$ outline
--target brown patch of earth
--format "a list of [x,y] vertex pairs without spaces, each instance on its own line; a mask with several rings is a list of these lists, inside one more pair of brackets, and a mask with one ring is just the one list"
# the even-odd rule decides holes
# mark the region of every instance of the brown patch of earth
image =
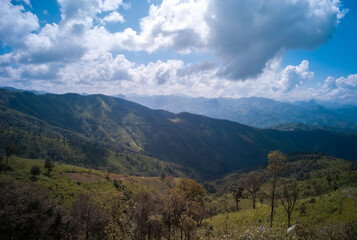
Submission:
[[102,177],[94,174],[88,173],[67,173],[67,177],[72,180],[75,181],[85,183],[89,183],[101,181]]

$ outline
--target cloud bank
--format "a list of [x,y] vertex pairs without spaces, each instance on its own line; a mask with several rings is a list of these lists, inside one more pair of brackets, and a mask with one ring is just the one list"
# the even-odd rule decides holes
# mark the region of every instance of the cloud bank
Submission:
[[[348,100],[357,99],[356,74],[335,79],[330,77],[322,84],[313,88],[306,87],[314,78],[314,74],[309,69],[309,61],[305,60],[296,66],[281,67],[282,58],[285,52],[294,49],[314,49],[327,41],[346,12],[340,8],[340,2],[336,0],[274,0],[270,1],[252,0],[163,0],[160,5],[151,5],[147,16],[141,19],[139,29],[126,28],[122,31],[112,32],[107,29],[107,23],[123,24],[125,21],[122,12],[129,7],[121,0],[58,0],[62,21],[40,27],[38,18],[23,6],[12,4],[10,0],[2,0],[0,4],[0,31],[1,45],[12,48],[10,52],[0,55],[0,75],[1,85],[52,91],[60,93],[69,91],[112,94],[124,93],[155,94],[183,94],[193,96],[218,97],[240,97],[259,96],[280,99],[297,99],[316,98]],[[212,54],[213,59],[189,64],[180,59],[162,60],[141,64],[129,61],[124,54],[129,51],[145,51],[150,54],[159,51],[173,51],[186,56],[196,53]]]

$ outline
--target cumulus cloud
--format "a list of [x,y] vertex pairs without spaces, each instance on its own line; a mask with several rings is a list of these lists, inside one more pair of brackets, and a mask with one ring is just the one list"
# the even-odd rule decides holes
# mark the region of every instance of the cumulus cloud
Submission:
[[124,19],[122,15],[117,12],[111,12],[109,15],[105,16],[102,20],[102,22],[118,22],[123,23],[124,21]]
[[54,62],[70,62],[77,61],[86,53],[86,47],[80,41],[81,37],[86,31],[86,26],[82,24],[73,24],[71,27],[63,28],[55,24],[49,25],[48,23],[41,31],[39,34],[30,34],[23,40],[27,48],[18,52],[18,61],[21,63],[41,63],[39,64]]
[[320,96],[323,100],[327,100],[334,99],[339,101],[344,102],[356,103],[357,95],[357,74],[353,74],[346,77],[340,77],[336,79],[332,77],[331,76],[326,79],[324,83],[321,87],[319,92]]
[[[182,53],[190,53],[191,51],[200,49],[207,45],[208,33],[208,28],[204,19],[204,15],[207,5],[206,1],[202,0],[186,0],[182,1],[178,0],[165,0],[158,6],[152,4],[150,7],[148,16],[140,20],[140,34],[131,29],[126,29],[117,40],[121,42],[121,47],[128,50],[142,50],[150,52],[156,51],[160,48],[169,48]],[[126,39],[130,39],[131,44],[127,44]]]
[[39,23],[36,15],[32,14],[31,12],[25,11],[23,5],[12,5],[10,0],[2,0],[0,4],[0,40],[3,45],[13,46],[15,47],[21,45],[24,37],[34,31],[39,30]]
[[[347,99],[356,96],[356,75],[339,78],[328,78],[319,89],[308,88],[306,83],[315,77],[309,69],[309,63],[306,59],[296,66],[281,67],[282,54],[289,49],[302,48],[310,49],[318,46],[328,39],[344,13],[339,7],[339,0],[275,0],[271,1],[249,0],[163,0],[160,5],[151,5],[148,16],[140,20],[140,27],[138,31],[128,28],[121,32],[108,32],[106,23],[125,22],[119,11],[128,7],[122,0],[58,0],[61,12],[61,19],[60,23],[47,24],[40,29],[36,16],[19,5],[14,7],[9,0],[5,0],[0,2],[0,36],[3,44],[12,46],[13,52],[0,55],[0,79],[3,85],[31,88],[39,90],[66,92],[76,89],[80,92],[113,94],[124,93],[155,94],[185,94],[191,96],[220,97],[243,97],[258,96],[279,99],[303,99],[324,96],[328,99]],[[160,49],[166,49],[184,54],[195,52],[206,52],[216,57],[212,60],[190,64],[178,59],[151,62],[139,65],[128,60],[121,52],[122,50],[155,52]],[[246,81],[231,81],[242,78]]]
[[[309,63],[307,60],[303,60],[300,65],[296,66],[294,66],[290,65],[285,68],[281,75],[281,80],[279,81],[280,89],[281,90],[285,92],[288,92],[303,85],[305,81],[310,80],[314,77],[314,73],[309,71]],[[279,90],[279,87],[275,89]]]
[[189,53],[193,51],[212,51],[221,63],[219,74],[230,79],[245,79],[251,77],[255,77],[262,72],[267,62],[271,59],[281,56],[286,51],[292,49],[313,49],[327,41],[346,11],[339,9],[340,2],[336,0],[325,0],[321,1],[311,0],[276,0],[272,1],[250,0],[229,0],[225,1],[217,0],[187,0],[183,1],[175,0],[164,0],[159,6],[151,5],[149,15],[141,20],[141,29],[139,33],[131,29],[127,29],[117,38],[121,48],[129,50],[143,50],[152,52],[160,48],[170,48],[182,53]]
[[123,0],[57,0],[61,8],[61,17],[63,22],[71,21],[75,20],[76,21],[83,21],[88,23],[92,23],[92,21],[98,13],[104,12],[113,11],[117,10],[123,4]]
[[223,66],[220,73],[234,79],[244,79],[248,77],[255,76],[263,70],[267,61],[282,54],[285,51],[291,49],[312,49],[327,41],[340,20],[342,13],[339,8],[339,2],[327,0],[320,1],[312,0],[276,0],[272,1],[246,0],[237,1],[233,0],[222,1],[214,0],[210,0],[206,15],[206,19],[211,32],[210,37],[210,45],[214,48],[215,54],[223,61]]

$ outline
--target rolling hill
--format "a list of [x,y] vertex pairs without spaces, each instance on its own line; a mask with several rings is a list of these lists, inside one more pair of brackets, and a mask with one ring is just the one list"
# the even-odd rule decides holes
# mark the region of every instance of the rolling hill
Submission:
[[176,175],[184,175],[194,177],[198,179],[212,179],[238,169],[257,166],[266,164],[266,156],[269,151],[279,149],[285,152],[323,152],[354,161],[357,155],[355,146],[357,142],[357,135],[334,133],[322,130],[304,131],[290,131],[262,130],[225,120],[219,120],[187,113],[176,114],[161,110],[154,110],[126,100],[102,95],[93,95],[83,96],[76,94],[57,95],[53,94],[36,95],[29,92],[12,91],[0,89],[1,140],[1,150],[10,139],[20,147],[20,155],[36,158],[48,156],[57,161],[92,167],[106,168],[122,173],[155,175],[161,172]]

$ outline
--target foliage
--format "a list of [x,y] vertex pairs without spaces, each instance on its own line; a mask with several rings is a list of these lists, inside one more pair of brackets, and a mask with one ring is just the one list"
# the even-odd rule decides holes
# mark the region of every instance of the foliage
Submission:
[[[266,201],[255,209],[251,209],[251,202],[244,193],[240,202],[240,212],[225,213],[215,216],[209,215],[209,219],[204,219],[213,208],[218,213],[218,208],[228,211],[235,211],[235,200],[232,194],[227,191],[225,195],[221,196],[208,195],[202,185],[191,179],[177,179],[167,176],[163,179],[159,177],[152,178],[128,176],[88,169],[58,163],[51,173],[51,178],[44,175],[39,175],[36,184],[40,190],[49,193],[37,195],[45,196],[52,201],[46,205],[59,209],[63,209],[60,225],[53,226],[63,238],[74,238],[85,239],[87,234],[88,239],[151,239],[181,239],[217,239],[262,239],[271,236],[275,239],[304,239],[303,236],[324,230],[321,234],[326,239],[332,236],[339,236],[343,239],[352,239],[355,234],[353,226],[356,217],[357,207],[354,196],[356,191],[352,183],[356,174],[352,171],[340,172],[338,186],[346,185],[336,190],[331,189],[327,193],[312,197],[305,197],[296,201],[291,224],[299,226],[289,234],[286,233],[286,213],[284,207],[281,203],[276,205],[274,229],[269,228],[269,208]],[[45,160],[32,160],[24,159],[14,156],[9,164],[13,171],[3,171],[0,183],[13,189],[9,194],[17,198],[31,194],[26,192],[32,189],[28,184],[35,184],[29,180],[30,170],[33,165],[38,165],[43,172]],[[305,180],[296,183],[300,192],[305,186]],[[261,186],[260,191],[267,191],[269,186],[267,182]],[[19,219],[27,219],[23,212],[17,213]],[[51,216],[45,216],[40,219],[49,219],[48,223],[52,223]],[[326,177],[314,179],[324,181],[328,185]],[[12,203],[16,204],[16,200],[0,206],[7,206]],[[10,216],[4,216],[7,221],[11,222]],[[20,183],[8,184],[16,180]],[[315,226],[308,230],[306,226]],[[31,233],[36,230],[25,230]],[[23,191],[15,189],[27,188]],[[20,194],[12,194],[18,190]],[[5,195],[4,199],[12,197]],[[279,187],[276,192],[281,193]]]
[[268,155],[268,161],[267,172],[269,176],[270,174],[272,184],[271,195],[271,228],[273,225],[274,209],[275,199],[275,195],[276,185],[278,177],[282,174],[284,166],[286,160],[286,156],[280,151],[278,150],[274,150],[276,151],[271,151]]
[[45,159],[44,168],[47,169],[47,175],[49,176],[51,171],[52,171],[55,165],[54,164],[50,158],[47,158]]
[[[357,135],[337,134],[325,131],[298,131],[284,132],[269,130],[260,130],[229,121],[224,121],[186,113],[175,114],[164,111],[155,111],[131,102],[116,98],[100,95],[83,96],[75,94],[54,95],[54,94],[37,95],[27,92],[14,92],[0,89],[0,137],[21,147],[19,154],[26,157],[37,158],[44,158],[48,157],[57,162],[64,162],[80,166],[93,167],[133,175],[157,176],[164,172],[169,175],[192,177],[198,180],[215,178],[239,169],[266,164],[264,160],[266,155],[270,149],[280,149],[287,152],[298,151],[318,151],[325,152],[349,159],[354,159],[357,153],[357,149],[353,147],[357,142]],[[5,147],[1,141],[0,149]]]
[[37,178],[35,177],[41,174],[41,170],[39,166],[35,165],[33,167],[32,165],[30,172],[33,176],[33,178]]
[[288,220],[288,227],[290,227],[291,226],[290,221],[291,223],[291,216],[295,206],[297,199],[298,194],[297,189],[297,184],[294,180],[290,180],[283,183],[283,185],[280,198],[282,204],[287,214]]
[[105,229],[108,222],[108,213],[101,209],[101,207],[87,194],[80,194],[73,202],[72,207],[72,211],[71,211],[74,223],[74,232],[77,239],[82,239],[84,235],[86,239],[101,239],[105,234]]
[[244,189],[242,185],[235,185],[230,187],[230,191],[232,194],[235,200],[236,204],[236,211],[240,210],[239,209],[239,204],[241,197],[242,199]]
[[6,158],[6,166],[8,166],[8,161],[11,156],[11,155],[16,154],[17,154],[19,150],[18,147],[14,145],[12,141],[10,141],[6,144],[5,148]]
[[70,227],[71,223],[71,217],[66,209],[58,204],[52,199],[50,197],[47,191],[37,185],[30,185],[21,183],[17,183],[11,180],[0,178],[0,239],[64,239],[67,235],[67,231]]
[[261,173],[256,171],[252,171],[245,175],[243,179],[243,184],[244,188],[249,194],[252,200],[252,206],[254,210],[256,207],[256,202],[257,194],[261,187],[263,183],[263,181],[264,175]]

